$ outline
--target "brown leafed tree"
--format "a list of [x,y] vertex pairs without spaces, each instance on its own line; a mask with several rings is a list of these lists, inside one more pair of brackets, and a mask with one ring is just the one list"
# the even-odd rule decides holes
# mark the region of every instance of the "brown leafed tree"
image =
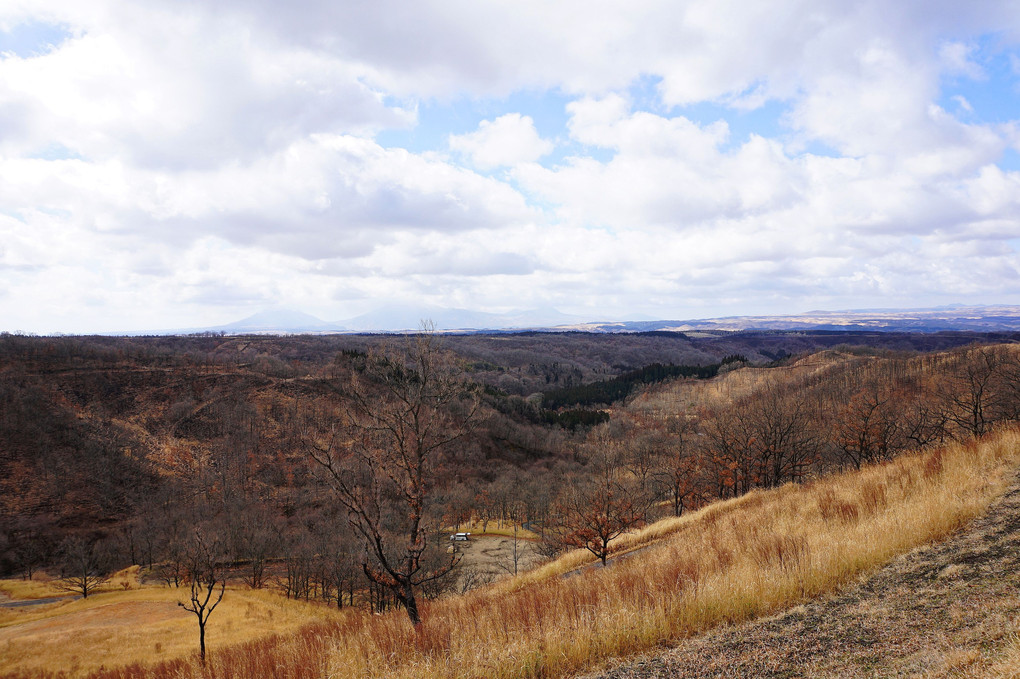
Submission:
[[740,496],[760,484],[761,480],[758,461],[752,450],[753,436],[741,420],[728,410],[723,408],[707,413],[702,419],[702,425],[705,441],[705,451],[703,461],[715,495],[720,498]]
[[640,523],[645,509],[636,499],[637,491],[630,482],[619,444],[611,439],[604,430],[597,430],[585,445],[589,473],[564,489],[557,503],[554,516],[555,530],[561,543],[588,550],[605,565],[609,554],[609,543]]
[[786,393],[775,381],[769,381],[735,413],[747,435],[762,485],[775,488],[786,482],[800,480],[819,459],[820,442],[812,425],[812,418],[806,401],[796,394]]
[[898,405],[891,390],[877,383],[870,383],[852,395],[838,411],[830,434],[842,463],[860,469],[862,465],[889,458],[903,445],[901,417],[896,409]]
[[309,432],[304,439],[311,459],[323,469],[338,501],[345,507],[350,525],[363,542],[368,556],[361,568],[370,581],[388,589],[405,609],[414,626],[421,623],[416,590],[445,576],[456,565],[455,556],[447,557],[438,537],[442,512],[434,503],[436,486],[442,481],[442,468],[467,432],[479,403],[474,391],[462,378],[460,369],[452,357],[441,349],[437,335],[427,328],[409,339],[405,352],[388,351],[361,356],[346,356],[347,370],[341,370],[339,390],[345,407],[328,428]]

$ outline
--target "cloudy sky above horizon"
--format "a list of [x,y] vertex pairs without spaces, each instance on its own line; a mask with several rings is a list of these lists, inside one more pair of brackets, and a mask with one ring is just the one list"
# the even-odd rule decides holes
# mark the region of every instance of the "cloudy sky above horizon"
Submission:
[[224,0],[3,0],[0,4],[0,330],[35,332],[138,331],[223,324],[271,307],[293,308],[333,322],[388,304],[453,307],[497,312],[546,306],[593,319],[686,318],[958,303],[1020,304],[1020,15],[1014,1],[844,0],[575,2],[458,0],[399,2]]

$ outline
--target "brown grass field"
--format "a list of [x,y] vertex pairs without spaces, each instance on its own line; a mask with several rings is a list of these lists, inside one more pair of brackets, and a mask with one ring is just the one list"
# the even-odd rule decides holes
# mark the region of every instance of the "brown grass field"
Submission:
[[1017,658],[1014,647],[1020,627],[1020,474],[1015,472],[1005,494],[993,502],[989,509],[947,539],[923,545],[895,558],[888,564],[835,591],[772,615],[724,626],[620,662],[611,663],[584,679],[715,679],[719,677],[745,677],[759,679],[788,679],[792,677],[922,677],[926,679],[980,679],[1017,676]]
[[[188,590],[139,584],[137,566],[118,574],[97,593],[84,600],[67,597],[65,601],[26,608],[0,608],[0,670],[9,675],[44,676],[48,673],[65,672],[68,677],[84,676],[101,668],[197,656],[198,634],[194,615],[178,607],[177,602],[187,599]],[[207,634],[209,648],[218,648],[278,634],[286,635],[308,624],[334,620],[339,614],[328,607],[291,601],[272,592],[230,588],[211,618]],[[0,590],[13,598],[42,598],[67,595],[44,576],[34,581],[0,580]]]
[[0,667],[23,676],[85,675],[90,668],[119,666],[96,677],[445,677],[563,677],[729,624],[781,611],[842,587],[917,546],[945,538],[980,513],[1001,494],[1020,463],[1020,432],[1005,429],[980,441],[924,451],[861,470],[716,503],[681,518],[665,520],[619,540],[609,568],[586,567],[593,557],[577,551],[527,574],[470,593],[424,604],[425,623],[415,631],[401,611],[375,616],[360,612],[327,618],[320,608],[299,606],[263,592],[230,591],[209,626],[211,658],[203,670],[186,648],[195,642],[195,621],[169,614],[178,593],[160,588],[116,591],[0,622]]
[[777,374],[782,375],[781,379],[791,381],[802,380],[814,375],[822,374],[846,361],[846,355],[834,350],[815,353],[784,366],[767,368],[747,366],[727,372],[711,380],[676,380],[653,385],[633,398],[627,405],[627,411],[659,418],[682,412],[694,412],[699,409],[731,404],[738,399],[749,396],[771,381],[775,381]]

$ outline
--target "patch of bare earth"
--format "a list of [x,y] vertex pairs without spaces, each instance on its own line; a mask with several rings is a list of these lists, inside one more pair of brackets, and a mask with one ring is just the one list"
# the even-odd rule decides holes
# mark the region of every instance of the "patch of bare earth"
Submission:
[[948,540],[912,551],[870,576],[831,595],[805,603],[776,616],[719,629],[707,634],[678,642],[676,646],[585,677],[589,679],[644,679],[672,677],[877,677],[920,676],[933,678],[989,676],[989,668],[1020,620],[1020,480],[1015,480],[1008,492],[985,513]]
[[[493,535],[472,536],[469,541],[452,544],[460,558],[460,565],[456,589],[463,592],[467,591],[513,573],[515,560],[514,541],[512,537]],[[518,538],[516,548],[516,570],[523,571],[534,567],[546,560],[537,550],[532,541]]]

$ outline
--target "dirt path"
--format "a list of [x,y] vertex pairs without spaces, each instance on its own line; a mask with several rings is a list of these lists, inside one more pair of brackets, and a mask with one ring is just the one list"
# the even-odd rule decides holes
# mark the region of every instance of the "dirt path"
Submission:
[[27,599],[13,600],[5,595],[0,594],[0,608],[22,608],[59,602],[63,601],[80,599],[80,596],[68,596],[54,597],[35,599]]
[[918,549],[901,557],[858,584],[772,617],[726,628],[679,643],[676,647],[635,659],[600,673],[586,675],[588,679],[640,679],[686,677],[890,677],[894,676],[957,677],[984,676],[995,655],[1013,631],[1020,616],[1020,481],[1015,481],[1007,493],[982,516],[947,541]]

